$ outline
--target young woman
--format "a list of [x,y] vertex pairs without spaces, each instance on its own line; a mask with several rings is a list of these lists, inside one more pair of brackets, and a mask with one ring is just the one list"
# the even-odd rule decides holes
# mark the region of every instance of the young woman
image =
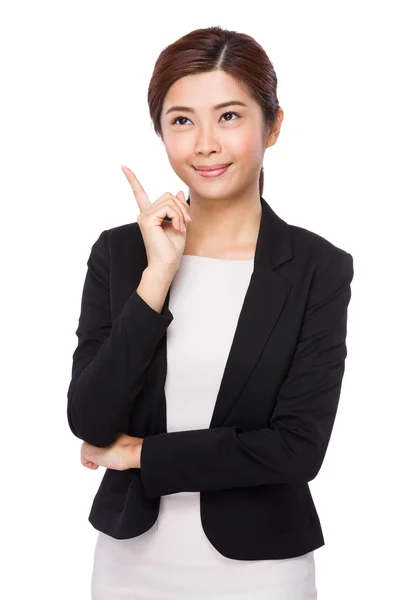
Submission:
[[353,275],[353,256],[319,235],[281,220],[263,197],[263,152],[277,141],[283,119],[276,92],[277,80],[272,64],[258,42],[244,34],[212,27],[193,31],[165,48],[157,60],[147,96],[155,130],[163,141],[172,168],[189,189],[189,195],[166,193],[152,203],[135,174],[123,167],[140,211],[136,222],[103,231],[93,246],[87,265],[68,400],[68,422],[73,433],[82,440],[81,463],[90,468],[107,467],[88,518],[98,532],[92,577],[93,600],[169,599],[316,600],[314,551],[325,543],[308,484],[320,471],[334,424],[345,366],[347,313]]

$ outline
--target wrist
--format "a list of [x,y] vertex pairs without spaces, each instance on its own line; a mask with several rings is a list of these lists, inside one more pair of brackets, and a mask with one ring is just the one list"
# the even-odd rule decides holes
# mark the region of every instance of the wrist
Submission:
[[143,277],[150,278],[154,281],[164,283],[165,285],[171,283],[179,267],[172,265],[166,266],[147,266],[143,272]]
[[135,444],[134,453],[133,468],[140,468],[141,460],[141,452],[142,448],[143,440],[142,438],[137,438],[138,442]]

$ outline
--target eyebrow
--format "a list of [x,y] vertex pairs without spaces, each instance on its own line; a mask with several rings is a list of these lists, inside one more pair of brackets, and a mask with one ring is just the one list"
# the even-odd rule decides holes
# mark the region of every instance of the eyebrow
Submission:
[[[244,103],[240,101],[236,100],[231,100],[233,101],[229,101],[218,104],[213,106],[213,109],[216,110],[230,106],[237,105],[246,107],[248,106]],[[184,106],[173,106],[167,110],[165,114],[166,115],[173,111],[177,111],[190,112],[190,113],[195,112],[193,108]]]

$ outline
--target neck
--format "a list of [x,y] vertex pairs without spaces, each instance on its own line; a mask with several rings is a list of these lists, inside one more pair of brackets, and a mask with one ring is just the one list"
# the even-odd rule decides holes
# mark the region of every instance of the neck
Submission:
[[261,219],[261,209],[260,194],[257,188],[257,193],[247,193],[235,198],[205,198],[197,196],[194,192],[190,192],[190,214],[193,220],[187,225],[186,244],[185,253],[215,253],[227,251],[251,251],[251,248],[255,248]]

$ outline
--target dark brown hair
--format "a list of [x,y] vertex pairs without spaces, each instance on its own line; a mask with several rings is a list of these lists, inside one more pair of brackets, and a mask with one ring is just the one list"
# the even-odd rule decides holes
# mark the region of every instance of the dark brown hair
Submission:
[[[266,133],[273,124],[280,108],[277,97],[277,77],[273,66],[261,45],[248,35],[216,26],[197,29],[185,35],[163,49],[155,64],[148,91],[148,105],[155,132],[162,138],[162,130],[160,120],[164,99],[169,88],[180,78],[188,75],[212,71],[220,69],[236,80],[261,107]],[[264,170],[262,166],[260,174],[259,185],[260,196],[263,192],[264,182]]]

